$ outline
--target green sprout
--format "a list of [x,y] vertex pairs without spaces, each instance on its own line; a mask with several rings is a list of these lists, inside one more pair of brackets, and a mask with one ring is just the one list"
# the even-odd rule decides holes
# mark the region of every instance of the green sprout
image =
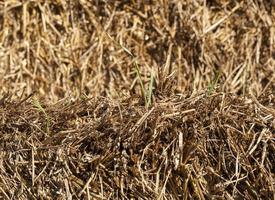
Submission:
[[49,128],[50,126],[50,120],[45,110],[41,105],[37,98],[35,96],[32,100],[32,104],[34,105],[36,109],[44,114],[46,121],[46,133],[49,134],[50,132]]
[[215,78],[213,80],[212,79],[208,85],[207,90],[207,94],[210,95],[212,94],[215,89],[216,86],[220,78],[221,74],[220,70],[219,72],[216,72],[215,74]]
[[145,103],[147,108],[151,106],[152,102],[153,89],[154,77],[153,71],[151,71],[150,81],[149,86],[147,90],[145,89],[145,85],[142,79],[139,67],[136,61],[135,62],[135,57],[130,50],[129,50],[121,44],[116,41],[107,33],[106,33],[111,40],[118,46],[124,50],[128,55],[134,59],[134,65],[137,76],[137,78],[139,81],[141,89],[142,95],[144,97]]

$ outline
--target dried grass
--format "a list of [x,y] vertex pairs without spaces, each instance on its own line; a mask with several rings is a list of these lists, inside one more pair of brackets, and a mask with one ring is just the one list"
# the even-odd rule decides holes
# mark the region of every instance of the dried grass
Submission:
[[275,141],[274,137],[275,123],[275,72],[275,5],[274,1],[191,1],[90,1],[86,0],[74,1],[29,1],[5,0],[0,3],[0,179],[0,199],[193,199],[275,199]]
[[[168,77],[173,80],[177,90],[182,92],[189,91],[197,91],[207,88],[219,73],[218,83],[224,92],[231,92],[241,94],[247,94],[251,89],[257,96],[265,91],[266,86],[274,85],[274,59],[275,37],[274,32],[275,6],[273,1],[213,1],[158,1],[136,2],[119,1],[111,2],[82,0],[78,1],[7,1],[0,3],[0,53],[0,78],[2,87],[0,93],[11,92],[16,96],[23,95],[27,96],[35,90],[41,95],[55,101],[68,95],[79,96],[83,93],[95,96],[106,96],[110,98],[117,98],[125,93],[139,93],[139,84],[136,80],[134,62],[139,65],[144,82],[148,84],[152,70],[156,76],[156,83],[160,88],[168,87],[166,82],[171,82]],[[127,55],[125,49],[132,53],[134,57]]]
[[10,199],[66,198],[83,198],[88,196],[100,199],[112,198],[171,199],[210,199],[215,198],[270,199],[274,198],[274,178],[275,147],[274,132],[275,128],[274,109],[275,97],[271,93],[255,102],[251,99],[238,97],[232,94],[226,94],[221,92],[210,95],[204,94],[196,96],[176,96],[172,98],[156,102],[150,110],[146,110],[144,105],[132,104],[133,99],[125,100],[118,105],[112,101],[104,98],[83,99],[75,102],[65,99],[55,104],[50,105],[41,103],[50,120],[49,135],[47,131],[47,122],[43,112],[39,111],[31,102],[23,102],[20,107],[14,107],[14,103],[6,100],[2,101],[0,111],[2,123],[0,128],[1,134],[1,173],[0,185],[2,189],[2,195]]

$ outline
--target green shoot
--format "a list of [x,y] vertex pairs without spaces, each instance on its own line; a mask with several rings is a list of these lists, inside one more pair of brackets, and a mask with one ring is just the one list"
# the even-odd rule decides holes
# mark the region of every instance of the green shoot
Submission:
[[220,70],[218,73],[215,73],[215,78],[212,80],[211,81],[208,85],[207,89],[207,93],[208,95],[212,94],[215,89],[216,86],[220,78],[221,74]]
[[41,105],[37,98],[35,96],[32,101],[32,103],[38,111],[42,112],[44,114],[46,121],[46,132],[48,135],[50,131],[49,130],[50,124],[50,120],[45,110]]
[[[145,103],[147,108],[151,106],[152,100],[152,95],[153,85],[154,77],[153,72],[151,72],[150,83],[149,87],[146,93],[144,82],[143,83],[139,67],[136,61],[134,60],[134,65],[137,76],[138,79],[141,87],[142,96],[144,97]],[[126,53],[134,59],[135,59],[135,57],[133,53],[121,44],[113,39],[108,33],[106,33],[109,38],[118,46],[123,49]]]
[[153,71],[151,71],[150,80],[150,82],[147,94],[147,107],[150,107],[152,102],[153,86],[154,80],[154,76]]
[[136,62],[134,62],[135,66],[135,68],[138,79],[140,83],[142,94],[144,98],[146,104],[147,106],[147,101],[145,87],[141,77],[141,74],[138,66]]

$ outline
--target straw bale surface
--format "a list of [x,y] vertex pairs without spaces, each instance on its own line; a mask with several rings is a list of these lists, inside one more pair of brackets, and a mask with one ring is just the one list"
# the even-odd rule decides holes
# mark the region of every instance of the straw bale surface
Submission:
[[255,0],[248,1],[200,0],[117,1],[89,0],[70,1],[66,0],[6,0],[0,2],[0,199],[275,199],[275,13],[275,1]]
[[[8,0],[0,3],[0,81],[1,86],[0,93],[13,92],[15,96],[27,95],[37,90],[41,95],[53,100],[57,100],[69,95],[79,96],[83,93],[95,96],[106,96],[110,98],[115,98],[126,93],[135,93],[138,89],[133,61],[139,65],[143,81],[147,83],[152,70],[155,74],[157,84],[167,78],[180,92],[200,90],[205,88],[219,75],[218,81],[224,91],[242,94],[252,90],[258,95],[269,85],[274,85],[275,29],[275,6],[274,1],[174,1],[89,1],[85,0],[77,1],[54,0],[40,1],[15,1]],[[125,53],[124,49],[128,49],[133,55],[132,57]]]
[[126,99],[119,104],[104,98],[85,99],[74,102],[67,99],[54,104],[42,104],[50,120],[50,124],[48,130],[44,114],[36,109],[32,103],[24,102],[18,107],[14,101],[2,100],[0,107],[0,112],[2,123],[0,127],[1,137],[1,153],[0,184],[2,197],[17,199],[59,198],[66,199],[71,197],[75,199],[89,196],[96,199],[107,198],[116,199],[125,198],[156,199],[160,198],[169,199],[211,199],[221,198],[270,199],[274,198],[275,147],[274,132],[275,128],[274,113],[274,95],[270,94],[255,101],[248,98],[241,98],[232,94],[216,93],[209,96],[203,94],[191,97],[178,96],[157,102],[147,111],[143,105],[135,103],[135,99]]

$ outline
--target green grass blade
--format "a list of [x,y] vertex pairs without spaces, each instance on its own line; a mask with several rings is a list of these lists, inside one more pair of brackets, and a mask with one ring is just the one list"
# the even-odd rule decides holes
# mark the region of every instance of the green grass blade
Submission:
[[147,101],[145,87],[141,77],[141,74],[138,66],[136,62],[134,62],[135,66],[136,73],[141,86],[142,94],[144,98],[146,104],[147,106]]
[[32,101],[32,103],[38,111],[42,112],[44,114],[46,121],[46,130],[47,134],[49,134],[50,120],[45,110],[41,105],[37,98],[35,96]]
[[152,94],[153,89],[154,77],[153,71],[151,71],[150,80],[150,82],[147,94],[147,107],[150,107],[152,103],[152,96],[153,92]]

